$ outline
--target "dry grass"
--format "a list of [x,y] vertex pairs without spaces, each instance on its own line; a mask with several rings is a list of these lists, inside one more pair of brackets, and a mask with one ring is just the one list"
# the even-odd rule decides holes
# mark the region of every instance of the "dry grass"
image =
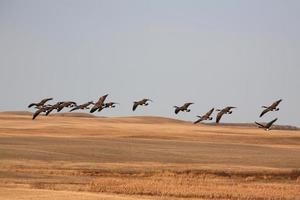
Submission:
[[[2,193],[0,188],[0,197],[7,197],[6,199],[21,199],[22,194],[31,190],[36,196],[26,196],[22,199],[51,199],[52,195],[41,196],[41,191],[47,190],[68,192],[72,191],[82,195],[82,199],[195,199],[275,199],[297,199],[300,195],[300,131],[292,131],[276,130],[268,133],[259,129],[248,127],[243,127],[194,125],[189,123],[166,118],[150,117],[109,118],[65,117],[59,116],[41,117],[32,122],[30,115],[8,114],[0,113],[0,187],[23,191],[11,197],[9,192]],[[99,196],[88,195],[87,191],[105,196]],[[60,198],[66,197],[68,193],[64,193]],[[60,193],[50,193],[59,197]],[[72,193],[75,199],[81,198]]]
[[140,195],[160,196],[167,197],[193,198],[216,199],[296,199],[300,194],[300,185],[294,181],[286,182],[267,181],[267,180],[262,181],[254,177],[250,182],[249,179],[228,178],[206,175],[198,176],[190,175],[168,176],[164,175],[162,176],[113,178],[99,178],[92,181],[88,187],[88,191],[99,192],[104,192],[121,194]]

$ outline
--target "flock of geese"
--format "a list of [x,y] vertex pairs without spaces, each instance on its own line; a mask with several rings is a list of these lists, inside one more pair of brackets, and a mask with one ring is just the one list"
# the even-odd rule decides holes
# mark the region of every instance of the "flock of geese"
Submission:
[[[99,112],[106,108],[113,108],[120,103],[112,102],[105,102],[106,98],[107,98],[108,94],[100,97],[97,102],[90,101],[86,103],[79,105],[75,102],[71,101],[66,101],[58,102],[52,105],[47,103],[54,98],[46,98],[37,103],[31,103],[28,108],[34,107],[36,110],[33,115],[32,119],[34,120],[37,116],[43,113],[47,116],[53,111],[59,112],[65,108],[71,108],[68,112],[72,112],[76,110],[86,110],[86,109],[90,110],[90,113]],[[237,108],[232,106],[228,106],[222,109],[216,109],[217,113],[216,119],[216,123],[219,123],[224,114],[231,114],[234,112],[231,110]],[[267,113],[273,111],[277,111],[279,110],[278,106],[282,100],[281,98],[280,100],[276,101],[269,106],[262,106],[263,110],[260,115],[261,118]],[[196,116],[199,118],[193,123],[196,124],[208,120],[214,120],[211,116],[214,111],[214,107],[205,114],[201,116]],[[139,101],[134,101],[133,104],[132,111],[134,111],[140,106],[148,106],[149,102],[153,102],[151,99],[145,98]],[[189,108],[193,103],[188,102],[181,106],[174,106],[175,110],[175,114],[178,114],[180,112],[188,112],[192,111]],[[262,123],[255,122],[259,128],[262,128],[266,130],[270,130],[274,122],[277,122],[277,117],[271,121],[265,124],[260,124]]]

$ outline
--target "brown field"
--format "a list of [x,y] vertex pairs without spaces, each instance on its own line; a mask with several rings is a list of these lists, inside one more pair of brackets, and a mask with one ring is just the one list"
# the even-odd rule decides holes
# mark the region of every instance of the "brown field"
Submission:
[[269,200],[300,199],[300,130],[275,130],[268,132],[254,127],[195,125],[190,123],[166,118],[154,117],[97,118],[79,114],[47,117],[42,116],[33,121],[28,113],[0,113],[0,200],[23,200],[27,199],[50,200],[54,199],[59,200],[65,199],[80,200],[99,200],[176,199],[218,199]]

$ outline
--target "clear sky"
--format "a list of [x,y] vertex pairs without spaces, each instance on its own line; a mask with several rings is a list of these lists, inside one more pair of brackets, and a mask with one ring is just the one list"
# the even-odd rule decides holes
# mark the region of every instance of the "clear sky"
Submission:
[[[187,120],[196,120],[195,116],[205,113],[212,107],[219,108],[229,105],[239,107],[231,116],[225,116],[223,122],[239,122],[268,121],[278,116],[278,124],[287,124],[300,126],[300,21],[300,0],[228,0],[224,1],[212,0],[108,0],[104,1],[98,0],[0,0],[0,110],[26,110],[29,103],[45,97],[54,97],[56,101],[71,100],[82,103],[92,100],[97,100],[99,96],[109,93],[108,100],[120,102],[120,107],[99,113],[105,116],[150,115],[171,117]],[[258,118],[262,105],[268,105],[280,98],[284,99],[280,106],[280,111],[267,114],[262,120]],[[155,103],[131,113],[132,102],[144,97],[152,98]],[[172,106],[182,104],[186,102],[194,102],[191,113],[182,113],[175,117]]]

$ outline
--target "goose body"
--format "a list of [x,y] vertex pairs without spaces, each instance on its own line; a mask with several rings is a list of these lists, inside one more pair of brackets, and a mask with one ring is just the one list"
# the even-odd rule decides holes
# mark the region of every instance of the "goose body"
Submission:
[[63,102],[58,106],[57,111],[58,112],[59,112],[64,108],[70,108],[78,106],[77,105],[75,102],[71,101],[65,101],[67,102]]
[[212,112],[213,114],[214,108],[212,108],[212,109],[208,111],[205,115],[201,116],[197,116],[199,119],[193,123],[196,124],[202,121],[207,120],[212,120],[213,118],[211,116]]
[[152,102],[154,102],[150,99],[145,98],[139,101],[135,101],[133,104],[132,110],[135,111],[136,110],[138,106],[148,106],[149,105],[148,101]]
[[57,102],[57,103],[53,105],[50,107],[49,108],[48,110],[47,108],[46,115],[47,117],[52,111],[56,109],[57,110],[61,107],[59,106],[65,102]]
[[232,114],[231,108],[232,109],[236,108],[237,107],[229,106],[224,108],[221,110],[219,109],[215,110],[220,112],[218,113],[216,119],[216,123],[219,123],[221,119],[224,114]]
[[116,107],[117,103],[118,104],[120,103],[112,102],[107,102],[109,103],[104,103],[103,107],[106,108],[112,108]]
[[175,112],[174,110],[175,114],[178,114],[180,111],[185,112],[190,112],[191,110],[187,108],[191,105],[195,103],[185,103],[184,105],[179,107],[180,106],[174,106],[175,110]]
[[80,110],[78,109],[82,110],[86,109],[90,109],[89,106],[95,104],[93,103],[95,102],[91,101],[80,105],[78,105],[71,109],[70,112],[77,110]]

